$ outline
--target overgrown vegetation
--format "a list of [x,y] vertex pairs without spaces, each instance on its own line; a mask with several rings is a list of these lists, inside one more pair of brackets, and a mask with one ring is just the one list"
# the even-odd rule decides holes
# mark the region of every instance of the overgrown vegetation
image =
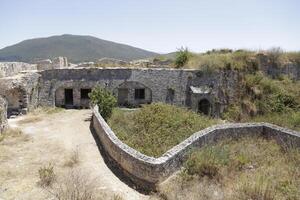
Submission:
[[99,112],[104,119],[106,120],[111,116],[113,108],[115,107],[117,102],[115,97],[113,96],[111,92],[99,86],[98,86],[94,88],[93,88],[92,92],[89,95],[90,98],[92,103],[96,105],[98,105]]
[[194,133],[212,125],[218,123],[218,121],[198,114],[188,110],[187,109],[160,103],[157,104],[145,105],[140,109],[136,111],[126,111],[119,109],[114,109],[112,116],[108,121],[110,126],[121,140],[130,146],[147,155],[151,156],[158,157],[174,146],[178,144]]
[[183,47],[181,48],[176,52],[175,65],[176,68],[181,68],[186,65],[189,60],[189,59],[191,56],[191,54],[187,48],[183,48]]
[[288,127],[293,129],[300,130],[300,82],[288,78],[283,76],[276,79],[271,79],[259,72],[256,72],[251,74],[246,74],[244,80],[241,84],[242,91],[236,103],[231,105],[223,115],[224,118],[231,121],[239,121],[244,122],[249,121],[268,122]]
[[190,52],[186,49],[182,48],[177,51],[176,56],[174,60],[174,66],[178,68],[187,68],[200,69],[209,71],[213,71],[227,69],[251,72],[261,69],[263,63],[264,64],[276,68],[280,68],[284,67],[288,63],[294,63],[300,65],[300,52],[284,52],[281,48],[277,47],[264,51],[253,51],[242,49],[238,50],[226,49],[214,49],[205,53],[194,53]]
[[160,187],[160,191],[166,199],[230,199],[243,200],[254,199],[260,200],[283,199],[300,199],[300,166],[300,151],[291,147],[284,148],[280,146],[273,140],[268,140],[257,136],[253,137],[246,137],[235,140],[231,139],[224,140],[214,145],[207,146],[191,153],[180,174]]

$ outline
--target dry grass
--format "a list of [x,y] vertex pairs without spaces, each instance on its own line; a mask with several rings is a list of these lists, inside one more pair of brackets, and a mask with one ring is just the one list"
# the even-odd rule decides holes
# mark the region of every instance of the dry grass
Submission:
[[41,121],[45,115],[50,115],[58,113],[64,110],[62,108],[52,107],[39,107],[35,109],[34,110],[27,114],[26,118],[22,119],[19,121],[18,122],[19,125],[22,125],[31,123],[35,123]]
[[80,161],[79,156],[79,152],[77,148],[76,149],[72,151],[70,155],[66,160],[64,164],[64,166],[69,167],[73,167],[79,164]]
[[39,107],[35,109],[31,112],[29,113],[35,115],[43,113],[44,114],[53,114],[61,112],[65,109],[57,107],[56,107]]
[[27,135],[23,134],[22,130],[21,130],[17,128],[9,128],[3,132],[0,136],[0,145],[12,145],[17,143],[20,142],[24,141],[25,142],[29,140],[31,138]]
[[[102,191],[98,191],[97,187],[96,186],[95,181],[90,175],[83,171],[78,169],[72,169],[65,173],[60,175],[53,185],[52,187],[46,188],[47,192],[54,198],[58,200],[104,200],[109,199],[108,195],[104,192]],[[115,195],[112,199],[120,200],[122,199],[120,195]]]
[[19,121],[18,120],[18,124],[23,125],[23,124],[34,123],[38,122],[42,120],[42,117],[40,116],[35,116],[31,115],[33,116],[29,116]]
[[56,175],[54,171],[54,166],[50,163],[46,166],[41,167],[38,171],[39,175],[39,185],[41,185],[43,187],[48,187],[52,185],[56,178]]
[[170,200],[174,199],[178,200],[211,199],[246,200],[251,199],[255,200],[288,199],[300,199],[300,150],[291,147],[283,148],[274,141],[256,137],[248,137],[237,140],[226,140],[215,145],[198,150],[192,153],[185,166],[184,170],[164,183],[158,188],[164,199]]

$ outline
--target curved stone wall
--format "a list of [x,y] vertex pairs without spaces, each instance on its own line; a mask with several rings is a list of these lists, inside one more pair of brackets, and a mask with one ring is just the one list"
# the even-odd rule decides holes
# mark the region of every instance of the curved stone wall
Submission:
[[120,141],[98,112],[98,108],[96,105],[93,109],[93,118],[91,124],[92,127],[99,138],[103,149],[108,157],[118,164],[118,165],[131,180],[139,185],[144,183],[147,185],[154,185],[164,180],[180,168],[185,160],[188,153],[192,148],[199,147],[209,144],[211,144],[223,138],[232,137],[239,137],[247,135],[258,135],[275,138],[280,144],[292,146],[300,148],[300,133],[298,132],[287,129],[266,123],[254,123],[232,124],[226,124],[213,126],[195,133],[187,139],[182,142],[168,151],[159,158],[155,158],[147,156],[139,152]]
[[0,96],[0,135],[7,127],[7,103],[5,99]]

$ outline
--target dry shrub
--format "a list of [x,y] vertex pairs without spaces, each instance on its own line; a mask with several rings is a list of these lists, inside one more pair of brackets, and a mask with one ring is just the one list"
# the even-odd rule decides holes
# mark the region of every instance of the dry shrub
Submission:
[[39,116],[27,116],[27,117],[19,121],[18,124],[23,125],[21,124],[35,123],[40,121],[43,119]]
[[43,167],[39,168],[38,172],[39,174],[39,184],[43,187],[47,187],[52,185],[56,178],[56,175],[54,171],[54,167],[50,162],[48,165]]
[[73,150],[71,154],[67,160],[66,161],[64,165],[64,166],[69,167],[73,167],[79,163],[80,162],[79,157],[79,153],[78,149],[74,149],[76,150]]
[[60,177],[53,186],[47,191],[51,194],[52,194],[55,199],[60,200],[91,200],[100,199],[102,198],[96,197],[96,188],[93,182],[93,180],[91,180],[89,176],[83,173],[79,170],[72,170],[67,173],[67,174]]
[[248,199],[255,200],[271,200],[275,199],[275,191],[268,183],[263,181],[263,179],[262,179],[260,180],[259,180],[253,184],[252,184],[245,182],[240,188],[238,193],[237,194],[237,199],[244,200],[250,200]]
[[[3,144],[10,145],[12,145],[18,142],[19,141],[28,141],[30,137],[29,136],[24,134],[21,129],[15,128],[7,128],[0,136],[0,143],[3,142]],[[6,139],[11,139],[6,141],[5,141]]]

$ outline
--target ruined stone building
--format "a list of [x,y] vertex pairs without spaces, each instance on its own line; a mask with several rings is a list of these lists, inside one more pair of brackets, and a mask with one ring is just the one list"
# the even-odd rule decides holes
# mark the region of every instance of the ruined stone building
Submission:
[[111,91],[116,97],[119,106],[128,107],[138,107],[143,104],[149,104],[155,102],[161,102],[189,108],[197,112],[200,112],[210,116],[219,117],[226,107],[228,105],[234,101],[239,89],[239,72],[234,70],[221,70],[214,72],[190,69],[152,68],[106,68],[84,67],[68,68],[67,60],[61,57],[62,58],[55,59],[49,68],[50,61],[42,61],[38,64],[33,65],[24,63],[0,63],[0,95],[5,103],[0,102],[1,109],[6,111],[8,117],[22,113],[23,114],[38,106],[54,106],[70,108],[89,108],[90,104],[88,95],[95,86],[101,86]]

